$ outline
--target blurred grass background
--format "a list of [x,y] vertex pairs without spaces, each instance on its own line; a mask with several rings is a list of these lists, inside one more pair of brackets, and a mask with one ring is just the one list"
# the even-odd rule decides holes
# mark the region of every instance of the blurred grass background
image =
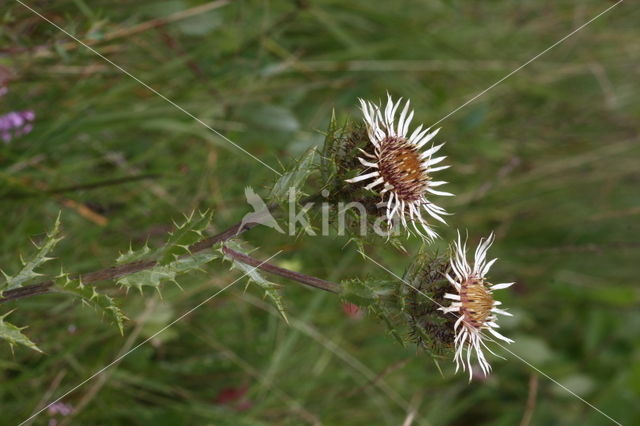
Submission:
[[[441,202],[453,215],[438,244],[443,250],[457,228],[467,229],[473,241],[495,229],[498,239],[491,253],[501,259],[491,273],[496,282],[515,280],[518,285],[499,295],[516,317],[502,323],[506,334],[517,341],[510,348],[623,424],[640,422],[640,325],[638,284],[640,149],[639,139],[640,7],[626,1],[552,51],[441,123],[451,170],[442,173],[457,197]],[[606,1],[316,1],[146,1],[63,0],[55,2],[32,1],[28,4],[276,169],[322,141],[333,107],[340,117],[357,116],[356,98],[411,97],[418,121],[432,124],[612,4]],[[287,326],[257,290],[238,284],[63,400],[76,408],[73,424],[332,424],[402,424],[409,415],[421,425],[611,424],[607,419],[507,353],[506,360],[493,359],[494,375],[468,384],[465,375],[454,375],[450,360],[441,361],[442,375],[429,356],[398,345],[374,318],[346,316],[337,297],[286,284],[282,291],[291,323]],[[130,243],[159,242],[173,220],[195,208],[215,210],[215,232],[226,228],[248,211],[242,190],[249,185],[261,193],[273,183],[274,174],[17,3],[7,0],[0,13],[0,67],[10,74],[9,93],[0,99],[1,113],[32,108],[37,114],[33,133],[0,145],[0,268],[15,273],[20,255],[32,251],[29,240],[47,232],[60,209],[66,237],[55,254],[68,271],[88,271],[109,266]],[[94,312],[61,295],[40,296],[3,305],[1,313],[17,308],[11,317],[47,354],[0,345],[0,404],[3,424],[16,424],[238,276],[236,272],[218,266],[179,281],[184,290],[165,285],[161,298],[152,292],[119,299],[130,320],[124,336]],[[335,236],[294,239],[257,228],[246,235],[263,259],[282,249],[277,264],[333,280],[364,274],[390,278]],[[410,258],[382,245],[369,253],[397,273],[402,273]],[[63,423],[70,419],[44,412],[33,424]],[[121,296],[111,283],[100,283],[102,289]],[[110,182],[137,176],[143,180]]]

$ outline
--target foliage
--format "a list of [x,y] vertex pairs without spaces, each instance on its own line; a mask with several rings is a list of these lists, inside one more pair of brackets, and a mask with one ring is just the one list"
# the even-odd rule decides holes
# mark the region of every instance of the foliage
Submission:
[[116,265],[124,265],[130,263],[139,262],[144,260],[148,260],[152,251],[146,243],[143,247],[134,251],[130,244],[128,251],[119,255],[116,260]]
[[[193,211],[189,216],[185,216],[185,220],[180,224],[175,224],[176,229],[170,233],[166,243],[163,248],[159,251],[158,261],[160,265],[167,265],[177,260],[181,256],[190,255],[190,251],[189,246],[203,239],[203,231],[211,224],[211,213],[207,212],[197,212]],[[183,268],[187,265],[183,263]]]
[[[60,235],[60,214],[58,214],[53,227],[46,235],[45,240],[38,246],[35,242],[34,244],[38,250],[33,257],[26,261],[21,257],[22,268],[16,275],[11,276],[3,272],[5,280],[0,287],[0,298],[5,291],[19,288],[44,275],[34,270],[52,259],[48,256],[56,245],[62,238]],[[6,340],[13,350],[14,345],[19,344],[39,352],[42,352],[30,339],[21,332],[25,327],[20,328],[4,320],[11,312],[0,315],[0,339]]]
[[[241,262],[223,252],[224,258],[232,264],[232,269],[237,269],[246,274],[249,283],[254,283],[260,287],[264,292],[265,296],[272,302],[285,321],[288,322],[283,302],[281,296],[278,292],[279,286],[265,279],[258,269],[255,267]],[[224,245],[240,253],[245,254],[243,246],[238,241],[232,240],[225,243]]]
[[219,256],[212,249],[191,255],[181,257],[174,261],[164,265],[157,263],[151,267],[116,279],[116,283],[128,289],[134,288],[142,292],[143,287],[148,287],[155,288],[159,293],[161,284],[168,282],[172,282],[179,286],[176,278],[180,275],[199,270],[205,265]]
[[153,266],[137,272],[117,278],[116,282],[127,289],[134,288],[142,292],[143,287],[155,288],[159,293],[161,284],[168,282],[172,282],[179,286],[176,277],[196,270],[202,270],[203,266],[217,258],[216,247],[191,255],[190,246],[203,238],[203,232],[211,223],[211,214],[207,212],[201,213],[191,212],[181,224],[175,223],[175,229],[169,233],[165,244],[157,250],[150,249],[147,244],[135,251],[130,247],[128,251],[120,255],[115,262],[119,265],[146,260],[154,262]]
[[12,350],[15,345],[22,345],[27,347],[33,350],[38,352],[42,352],[29,338],[22,333],[22,330],[27,327],[20,328],[4,320],[12,312],[8,312],[1,316],[0,317],[0,339],[4,339],[10,345]]
[[379,305],[387,298],[394,295],[398,283],[391,281],[386,281],[371,279],[350,278],[341,282],[341,290],[340,295],[346,302],[353,303],[362,307],[369,307]]
[[38,246],[35,242],[34,244],[38,250],[36,254],[29,260],[20,259],[23,266],[21,270],[15,275],[11,276],[2,271],[6,281],[0,285],[0,296],[2,296],[3,292],[21,287],[37,278],[44,276],[34,270],[52,259],[49,255],[51,251],[62,238],[60,235],[60,215],[59,213],[53,227],[46,235],[45,240]]
[[440,355],[451,351],[454,336],[454,322],[451,317],[443,315],[437,308],[447,303],[444,298],[444,294],[449,291],[450,285],[443,275],[448,271],[448,259],[422,248],[408,268],[401,280],[387,281],[370,278],[366,279],[353,278],[342,281],[340,295],[344,301],[365,308],[385,325],[391,335],[404,346],[409,340],[433,355]]
[[305,182],[309,175],[312,171],[315,158],[315,149],[309,149],[302,157],[281,176],[277,179],[270,192],[268,198],[272,203],[280,204],[288,201],[290,196],[290,191],[295,194],[295,201],[298,201],[302,194],[302,189]]
[[73,279],[67,274],[62,272],[57,276],[55,281],[56,285],[80,298],[82,303],[92,307],[95,309],[103,312],[113,320],[122,334],[124,333],[124,321],[128,319],[110,296],[98,292],[94,286],[87,286],[83,284],[80,278]]

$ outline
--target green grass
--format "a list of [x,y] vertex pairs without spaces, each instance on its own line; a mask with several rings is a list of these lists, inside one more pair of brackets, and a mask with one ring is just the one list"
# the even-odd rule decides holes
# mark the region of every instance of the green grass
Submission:
[[[638,62],[640,8],[626,1],[553,50],[439,124],[451,168],[442,174],[457,197],[442,202],[454,214],[436,246],[443,250],[458,228],[468,230],[472,241],[494,229],[498,238],[491,253],[500,258],[491,274],[497,282],[516,280],[518,284],[500,295],[516,317],[503,323],[504,332],[517,341],[509,348],[625,425],[640,419],[640,358],[638,185],[640,181]],[[357,97],[410,96],[418,121],[428,124],[437,121],[613,3],[598,1],[386,2],[304,1],[238,1],[190,18],[93,45],[101,53],[279,171],[308,148],[320,145],[334,107],[339,117],[358,116]],[[530,425],[610,425],[607,419],[512,356],[493,360],[494,375],[468,384],[466,375],[454,375],[450,359],[439,360],[442,375],[430,356],[399,345],[372,316],[354,320],[343,314],[339,298],[283,282],[282,294],[289,319],[288,326],[258,289],[237,284],[63,400],[81,408],[73,424],[385,424],[398,425],[416,406],[416,423],[425,425],[518,424],[526,413],[531,383],[538,381]],[[29,240],[42,238],[61,209],[64,238],[44,271],[90,271],[111,265],[130,245],[159,244],[174,220],[196,208],[214,210],[213,234],[238,221],[247,210],[243,190],[249,185],[265,196],[276,175],[18,4],[8,1],[0,16],[0,64],[13,72],[8,94],[0,99],[0,113],[33,108],[37,115],[33,133],[0,146],[0,268],[14,274],[19,269],[19,255],[34,252]],[[102,316],[63,295],[44,295],[2,305],[0,314],[16,309],[10,317],[46,354],[0,344],[0,410],[3,424],[18,424],[44,402],[59,396],[240,275],[220,264],[180,280],[183,290],[166,284],[161,297],[152,292],[123,294],[111,282],[99,283],[100,289],[117,297],[129,319],[123,336]],[[342,236],[289,238],[258,227],[245,235],[261,259],[284,249],[276,261],[283,266],[333,281],[368,274],[389,280],[385,272],[360,257]],[[97,41],[110,34],[202,4],[197,1],[74,1],[27,3],[84,41]],[[379,244],[368,253],[399,275],[412,259]],[[251,406],[242,412],[214,402],[222,389],[246,387]],[[145,174],[155,175],[143,180],[51,194],[50,190]],[[413,239],[406,247],[415,254],[418,243]],[[48,424],[45,412],[33,424]],[[309,186],[323,184],[313,176]]]

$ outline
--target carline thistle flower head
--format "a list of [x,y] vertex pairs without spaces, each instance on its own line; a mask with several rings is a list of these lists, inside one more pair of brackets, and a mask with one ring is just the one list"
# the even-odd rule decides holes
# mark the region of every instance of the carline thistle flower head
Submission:
[[424,151],[420,150],[437,135],[439,129],[430,132],[430,128],[424,129],[421,124],[409,135],[409,129],[414,113],[410,108],[410,101],[407,100],[396,123],[396,115],[402,99],[394,102],[388,94],[388,100],[383,112],[379,106],[364,100],[360,100],[369,139],[374,149],[373,153],[360,150],[365,157],[357,157],[361,164],[367,168],[364,173],[346,182],[353,183],[374,179],[364,187],[369,191],[380,186],[381,206],[386,206],[386,218],[390,227],[395,217],[400,219],[402,226],[408,230],[407,216],[417,234],[423,237],[434,238],[438,235],[423,217],[422,209],[433,218],[446,224],[442,216],[448,214],[444,209],[434,204],[428,199],[429,195],[453,196],[453,194],[436,190],[435,188],[447,183],[443,181],[432,181],[431,173],[448,168],[450,166],[434,166],[442,162],[446,157],[432,157],[445,144],[432,145]]
[[[456,290],[456,294],[446,293],[444,297],[453,301],[450,306],[438,308],[445,313],[452,313],[459,316],[454,326],[455,338],[454,342],[456,371],[461,367],[469,372],[469,381],[472,377],[471,355],[474,350],[481,369],[487,376],[491,368],[483,353],[483,348],[493,354],[484,341],[484,334],[485,330],[495,337],[508,343],[514,342],[495,330],[500,327],[496,324],[497,314],[512,316],[508,312],[497,307],[502,303],[493,299],[493,291],[509,287],[515,283],[504,283],[492,285],[487,281],[486,275],[497,258],[487,262],[486,258],[487,252],[494,240],[493,232],[488,238],[481,240],[475,252],[473,265],[468,264],[466,256],[466,243],[461,243],[460,232],[454,246],[450,263],[454,278],[446,273],[446,277]],[[466,360],[464,353],[466,349]]]

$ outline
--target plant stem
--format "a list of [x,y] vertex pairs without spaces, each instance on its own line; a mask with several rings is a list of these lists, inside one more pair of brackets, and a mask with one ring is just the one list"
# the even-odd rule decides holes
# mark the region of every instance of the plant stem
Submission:
[[312,287],[333,293],[338,293],[340,286],[339,284],[308,275],[283,268],[264,262],[247,255],[235,251],[223,245],[222,251],[229,256],[241,262],[265,271],[303,284]]
[[[104,269],[84,274],[76,274],[75,277],[81,279],[84,284],[90,284],[101,281],[108,280],[131,274],[154,267],[158,262],[154,260],[149,261],[139,261],[111,267]],[[238,222],[226,230],[214,236],[202,240],[194,244],[189,247],[191,255],[205,250],[211,247],[218,242],[225,241],[250,229],[259,224],[252,222]],[[0,303],[4,303],[13,300],[36,295],[48,293],[54,285],[54,281],[51,280],[11,290],[5,291],[3,297],[0,298]]]
[[[121,277],[152,268],[158,263],[154,260],[140,261],[114,266],[104,269],[84,274],[75,274],[72,278],[80,278],[85,285]],[[221,233],[202,240],[189,246],[190,255],[206,250],[215,244],[232,238],[256,226],[258,222],[244,222],[240,221]],[[264,265],[264,270],[326,291],[337,293],[339,288],[338,284],[311,277],[271,265]],[[9,301],[51,292],[55,282],[50,280],[6,291],[0,299],[1,304]],[[252,262],[260,262],[248,256],[245,263],[254,266],[258,266]],[[303,203],[316,200],[319,196],[315,195],[300,201]],[[277,204],[270,204],[267,210],[272,211],[278,208]],[[246,256],[240,253],[233,252],[240,256]]]

